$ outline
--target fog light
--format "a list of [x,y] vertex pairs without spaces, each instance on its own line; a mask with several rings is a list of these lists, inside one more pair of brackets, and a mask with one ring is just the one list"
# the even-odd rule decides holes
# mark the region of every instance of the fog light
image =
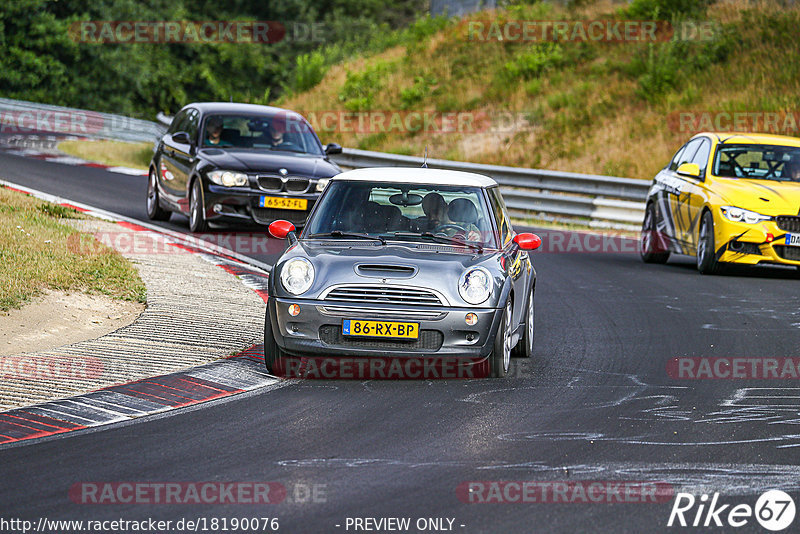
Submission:
[[475,325],[478,321],[478,316],[474,313],[468,313],[467,315],[466,313],[465,321],[467,325],[471,326]]
[[300,309],[299,305],[295,304],[293,304],[289,306],[288,310],[290,315],[294,317],[298,316],[300,313]]
[[221,213],[223,208],[221,204],[214,204],[212,210],[216,213]]

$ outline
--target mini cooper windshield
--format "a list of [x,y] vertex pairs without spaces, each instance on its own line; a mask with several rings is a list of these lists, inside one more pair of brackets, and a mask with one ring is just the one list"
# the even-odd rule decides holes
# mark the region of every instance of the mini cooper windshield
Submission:
[[743,178],[782,181],[800,181],[800,148],[784,146],[774,146],[758,144],[728,144],[720,145],[716,152],[712,171],[714,175],[729,178]]
[[273,150],[320,156],[324,154],[311,127],[301,117],[294,117],[285,113],[270,115],[214,114],[205,118],[202,144],[204,148],[218,147],[223,148]]
[[424,241],[449,244],[461,244],[477,249],[496,248],[497,238],[494,232],[489,210],[482,190],[478,187],[408,184],[354,181],[332,181],[323,195],[303,234],[303,238],[343,238],[359,236],[405,241]]

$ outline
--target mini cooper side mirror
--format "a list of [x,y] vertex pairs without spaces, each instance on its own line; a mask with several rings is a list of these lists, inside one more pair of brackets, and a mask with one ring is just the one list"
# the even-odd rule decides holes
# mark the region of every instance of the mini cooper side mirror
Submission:
[[677,174],[690,177],[699,178],[700,176],[700,169],[698,165],[694,163],[682,163],[677,169]]
[[294,233],[296,229],[294,225],[290,222],[285,220],[278,220],[271,223],[268,228],[269,234],[278,239],[283,239],[288,237],[291,242],[296,240]]
[[535,234],[529,233],[522,233],[515,236],[512,240],[523,250],[534,250],[538,248],[541,244],[541,238]]
[[325,146],[325,151],[326,155],[341,154],[342,152],[342,147],[339,145],[335,143],[330,143]]

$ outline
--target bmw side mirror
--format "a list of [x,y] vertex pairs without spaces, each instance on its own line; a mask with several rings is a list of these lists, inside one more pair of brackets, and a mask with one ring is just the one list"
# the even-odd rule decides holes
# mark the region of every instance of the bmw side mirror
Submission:
[[292,244],[298,240],[295,234],[296,227],[291,222],[284,220],[278,220],[271,223],[268,228],[269,233],[273,238],[282,239],[288,238]]
[[535,234],[529,233],[522,233],[517,235],[513,238],[513,242],[517,244],[522,250],[534,250],[540,247],[541,243],[541,238]]
[[326,155],[342,154],[342,147],[339,145],[335,143],[330,143],[325,146],[325,151]]
[[694,163],[682,163],[677,169],[677,174],[690,177],[699,178],[700,176],[700,169],[698,165]]
[[186,144],[192,144],[188,133],[182,131],[174,133],[172,136],[173,141],[177,143]]

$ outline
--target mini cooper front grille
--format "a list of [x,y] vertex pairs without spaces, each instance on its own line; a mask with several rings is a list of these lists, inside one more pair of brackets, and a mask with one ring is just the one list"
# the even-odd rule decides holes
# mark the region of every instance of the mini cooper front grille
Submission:
[[779,228],[784,231],[789,232],[800,232],[800,216],[776,216],[776,222]]
[[792,261],[800,261],[800,247],[787,246],[783,245],[775,245],[774,248],[777,253],[781,258]]
[[420,306],[442,306],[443,304],[439,297],[431,291],[409,287],[369,285],[350,285],[336,287],[330,290],[323,299],[329,301],[365,304],[400,304]]
[[436,309],[428,311],[418,310],[409,310],[382,308],[371,308],[367,309],[355,308],[351,306],[337,306],[327,305],[316,308],[321,312],[326,315],[347,318],[361,318],[377,320],[381,320],[385,319],[392,320],[437,320],[445,317],[446,313]]
[[421,330],[418,339],[405,341],[384,340],[375,338],[367,339],[351,338],[343,336],[341,326],[335,325],[322,325],[319,330],[319,336],[322,343],[330,346],[356,348],[379,349],[388,349],[430,351],[438,351],[443,345],[444,337],[441,332],[434,330]]

